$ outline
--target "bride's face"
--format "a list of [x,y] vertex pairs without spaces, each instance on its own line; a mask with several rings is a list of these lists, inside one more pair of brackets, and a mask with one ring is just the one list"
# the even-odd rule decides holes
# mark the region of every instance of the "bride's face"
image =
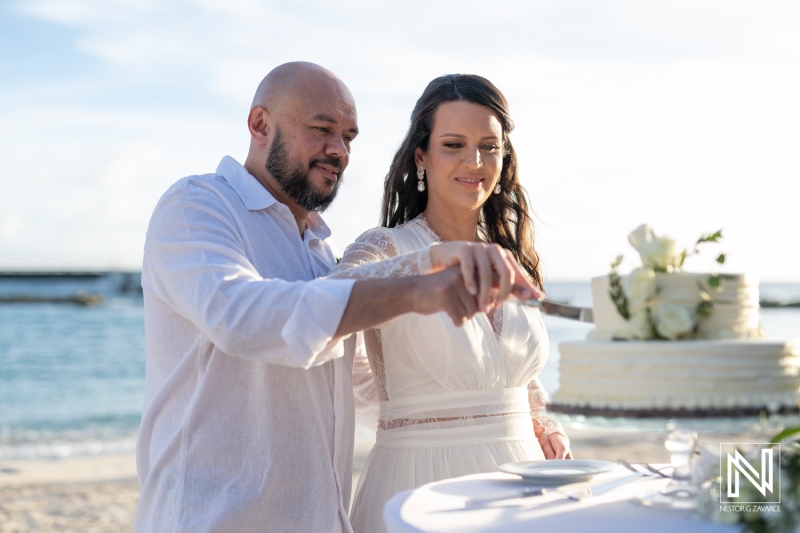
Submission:
[[415,154],[417,163],[425,167],[428,206],[474,210],[480,209],[498,183],[502,169],[502,126],[497,116],[487,107],[464,101],[442,103],[436,111],[427,153],[418,148]]

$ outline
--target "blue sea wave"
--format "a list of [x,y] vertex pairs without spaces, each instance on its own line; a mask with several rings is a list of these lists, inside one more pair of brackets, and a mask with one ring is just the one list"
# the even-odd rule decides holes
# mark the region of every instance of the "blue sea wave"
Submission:
[[69,421],[43,420],[34,423],[8,424],[0,425],[0,459],[59,458],[76,455],[118,453],[134,451],[136,435],[141,418],[140,414],[94,417],[76,417]]

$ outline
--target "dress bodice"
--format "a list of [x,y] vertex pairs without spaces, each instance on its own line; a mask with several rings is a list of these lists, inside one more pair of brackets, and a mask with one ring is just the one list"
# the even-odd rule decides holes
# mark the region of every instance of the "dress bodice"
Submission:
[[[512,298],[488,314],[480,312],[462,326],[456,326],[445,312],[426,315],[411,313],[399,316],[375,329],[363,333],[370,376],[368,381],[356,361],[354,383],[361,384],[363,396],[375,395],[370,401],[379,407],[379,426],[386,428],[437,421],[484,417],[521,409],[539,413],[547,398],[537,377],[545,363],[550,343],[539,310],[514,303]],[[332,273],[332,277],[379,278],[430,273],[430,247],[441,241],[420,216],[398,228],[375,228],[366,232],[347,248],[342,259]],[[523,403],[518,393],[509,394],[509,389],[522,389]]]
[[[497,470],[500,464],[545,459],[530,418],[535,418],[546,427],[545,435],[563,431],[560,425],[542,415],[547,397],[537,377],[545,363],[550,345],[539,310],[515,304],[511,299],[487,314],[480,312],[462,326],[456,326],[445,312],[428,315],[408,313],[358,335],[360,349],[355,355],[353,378],[356,403],[361,406],[361,422],[377,426],[376,441],[362,470],[351,517],[356,532],[385,532],[381,511],[392,494],[445,478]],[[331,275],[360,279],[423,275],[431,272],[430,249],[440,241],[421,216],[399,227],[370,229],[349,246]]]

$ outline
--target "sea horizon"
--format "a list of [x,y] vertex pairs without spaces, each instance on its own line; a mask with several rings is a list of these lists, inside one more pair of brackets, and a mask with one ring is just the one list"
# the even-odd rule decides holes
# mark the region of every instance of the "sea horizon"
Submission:
[[[0,297],[16,292],[46,296],[67,296],[80,292],[99,292],[104,298],[94,305],[46,302],[0,303],[0,460],[39,458],[61,458],[70,456],[133,452],[143,403],[145,366],[144,311],[142,293],[130,288],[130,281],[117,277],[102,277],[10,280],[0,275]],[[544,316],[551,347],[548,361],[540,375],[545,390],[551,394],[558,388],[558,345],[563,342],[584,339],[592,326],[560,318]],[[762,325],[768,337],[783,340],[800,339],[800,307],[762,308]],[[590,281],[550,281],[544,285],[550,298],[578,305],[591,305]],[[761,282],[762,300],[800,302],[800,282],[786,283]],[[369,432],[360,427],[357,437],[369,438]]]

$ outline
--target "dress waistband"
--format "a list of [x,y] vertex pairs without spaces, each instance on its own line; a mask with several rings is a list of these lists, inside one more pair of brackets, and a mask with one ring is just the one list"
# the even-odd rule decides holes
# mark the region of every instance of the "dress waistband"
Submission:
[[500,416],[494,416],[464,420],[464,424],[453,427],[440,427],[436,424],[422,424],[391,429],[378,428],[376,435],[376,446],[387,448],[418,448],[490,443],[526,440],[537,440],[535,436],[531,417],[527,414],[518,413]]
[[499,389],[458,391],[409,396],[381,402],[381,420],[416,420],[420,422],[389,429],[377,429],[376,446],[395,448],[446,446],[535,439],[526,388]]
[[470,390],[455,391],[427,394],[411,394],[380,402],[380,416],[382,420],[414,418],[426,413],[431,413],[435,416],[449,416],[445,414],[438,415],[434,413],[444,413],[457,410],[463,413],[473,411],[477,414],[484,414],[488,412],[499,413],[530,412],[527,387],[517,387],[515,388]]

